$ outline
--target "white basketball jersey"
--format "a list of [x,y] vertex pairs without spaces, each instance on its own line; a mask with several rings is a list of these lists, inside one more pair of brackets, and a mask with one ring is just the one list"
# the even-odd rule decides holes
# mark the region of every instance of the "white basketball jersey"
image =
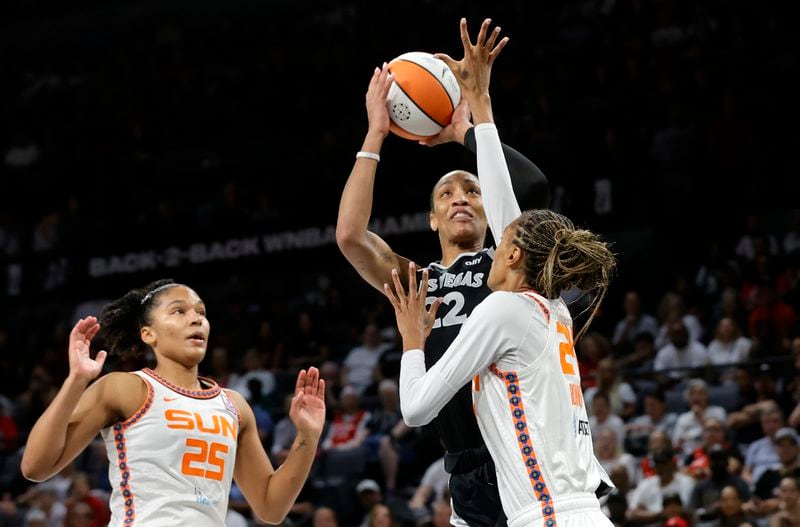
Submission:
[[572,321],[567,307],[561,299],[549,300],[532,292],[520,293],[494,292],[473,311],[456,339],[440,360],[426,373],[421,351],[404,352],[400,383],[401,405],[404,417],[410,425],[418,426],[435,416],[448,398],[473,375],[473,400],[479,427],[495,463],[499,492],[509,527],[542,526],[550,527],[570,522],[566,518],[586,513],[595,518],[602,517],[595,492],[603,483],[613,486],[594,455],[591,433],[582,394],[577,360],[572,341]]
[[473,395],[479,425],[496,464],[500,494],[505,511],[515,511],[508,519],[508,525],[555,525],[559,509],[566,511],[567,500],[591,504],[602,479],[610,480],[595,457],[587,413],[582,396],[580,376],[572,339],[572,321],[566,305],[560,299],[549,300],[532,292],[516,296],[525,299],[525,306],[518,306],[530,321],[543,318],[547,325],[546,344],[531,334],[521,337],[517,355],[506,355],[480,373],[473,385]]
[[134,372],[147,383],[147,398],[141,408],[129,419],[101,430],[109,458],[109,479],[113,489],[110,501],[111,516],[110,527],[135,525],[175,527],[179,525],[206,526],[224,526],[240,427],[240,415],[235,405],[223,390],[211,379],[200,378],[206,388],[195,391],[176,386],[149,369]]

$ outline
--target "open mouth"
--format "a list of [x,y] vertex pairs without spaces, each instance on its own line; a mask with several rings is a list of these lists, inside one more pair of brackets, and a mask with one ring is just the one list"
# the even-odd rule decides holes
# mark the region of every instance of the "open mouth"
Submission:
[[469,211],[463,210],[458,210],[451,214],[450,219],[457,221],[470,221],[473,219],[473,215]]
[[186,337],[188,338],[186,339],[195,344],[201,344],[205,343],[205,336],[200,332],[196,332]]

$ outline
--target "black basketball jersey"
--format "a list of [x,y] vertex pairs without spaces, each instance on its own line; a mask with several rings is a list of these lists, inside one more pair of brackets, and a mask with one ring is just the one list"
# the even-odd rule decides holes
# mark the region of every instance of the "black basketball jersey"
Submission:
[[[463,324],[476,306],[491,293],[487,282],[494,255],[494,247],[474,253],[462,253],[447,269],[436,262],[428,266],[429,275],[426,302],[429,306],[438,296],[444,300],[437,313],[437,318],[425,346],[425,361],[427,370],[437,362],[457,336]],[[484,444],[473,410],[471,387],[468,383],[446,404],[435,420],[435,425],[447,451],[454,452],[461,450],[480,447]]]

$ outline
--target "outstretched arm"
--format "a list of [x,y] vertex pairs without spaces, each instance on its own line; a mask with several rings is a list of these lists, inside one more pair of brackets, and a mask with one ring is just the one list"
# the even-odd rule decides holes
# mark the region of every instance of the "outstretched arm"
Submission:
[[235,401],[242,414],[242,422],[234,472],[234,478],[256,515],[262,520],[272,524],[280,524],[293,506],[308,477],[316,452],[325,417],[324,390],[325,381],[320,379],[318,369],[311,367],[307,373],[304,369],[299,373],[289,415],[297,430],[297,434],[286,461],[275,471],[272,466],[259,438],[253,411],[242,396],[235,391],[225,390]]
[[424,343],[432,325],[441,300],[437,299],[428,311],[425,307],[425,286],[428,275],[427,269],[423,269],[421,286],[417,286],[415,270],[412,263],[409,273],[408,293],[395,273],[393,284],[396,296],[388,283],[384,288],[394,308],[399,330],[403,338],[403,355],[401,361],[400,384],[400,401],[403,418],[407,426],[423,426],[436,417],[445,405],[473,376],[496,360],[509,346],[509,332],[501,332],[503,318],[507,318],[508,313],[497,295],[491,295],[477,306],[445,353],[429,371],[425,371]]
[[[342,194],[340,204],[336,230],[337,243],[342,253],[361,276],[376,289],[383,290],[383,283],[390,280],[392,268],[406,269],[408,260],[394,253],[388,244],[378,235],[368,230],[372,206],[374,184],[378,161],[367,157],[357,157]],[[378,155],[389,130],[389,118],[385,100],[392,81],[386,63],[381,70],[376,68],[371,80],[366,97],[366,103],[369,122],[369,127],[360,151]]]
[[489,31],[491,19],[484,19],[474,45],[471,41],[467,29],[466,19],[461,18],[460,31],[464,54],[464,58],[457,62],[446,54],[435,54],[449,66],[455,75],[472,112],[476,126],[475,131],[478,171],[484,208],[495,243],[499,244],[503,229],[516,218],[521,212],[516,200],[502,146],[494,124],[489,87],[492,65],[508,41],[508,36],[499,40],[500,28]]

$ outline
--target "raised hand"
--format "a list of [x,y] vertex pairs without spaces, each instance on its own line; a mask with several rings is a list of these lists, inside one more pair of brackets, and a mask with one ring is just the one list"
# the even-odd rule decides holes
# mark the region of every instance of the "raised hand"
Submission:
[[312,367],[307,370],[301,370],[298,375],[294,396],[292,400],[289,415],[292,422],[297,429],[298,435],[318,439],[323,429],[325,422],[325,380],[321,379],[317,368]]
[[412,261],[409,265],[409,278],[408,293],[406,293],[400,279],[397,269],[392,270],[394,289],[387,283],[384,284],[385,293],[394,307],[399,331],[403,337],[404,351],[411,349],[422,349],[435,321],[437,311],[442,302],[441,298],[437,298],[431,305],[429,309],[426,309],[426,292],[428,281],[428,270],[423,268],[421,283],[417,286],[416,271],[416,266]]
[[500,33],[500,26],[489,32],[491,19],[484,20],[479,31],[475,44],[472,44],[467,28],[466,19],[462,18],[460,22],[460,29],[461,39],[464,51],[464,56],[460,61],[456,61],[447,54],[439,53],[434,55],[446,63],[454,73],[460,85],[464,95],[470,103],[476,123],[491,121],[491,108],[487,101],[489,93],[489,86],[492,66],[497,57],[508,42],[510,38],[504,37],[498,41]]
[[101,371],[107,356],[106,351],[102,350],[97,353],[95,359],[92,359],[90,353],[90,345],[91,341],[96,335],[100,329],[96,317],[89,316],[78,321],[71,331],[69,341],[69,362],[70,370],[69,375],[76,379],[87,383],[99,375]]
[[393,76],[389,73],[387,62],[380,68],[375,68],[373,75],[370,82],[366,96],[366,105],[370,132],[378,133],[385,137],[389,132],[389,128],[390,120],[386,102],[387,96],[392,83]]

